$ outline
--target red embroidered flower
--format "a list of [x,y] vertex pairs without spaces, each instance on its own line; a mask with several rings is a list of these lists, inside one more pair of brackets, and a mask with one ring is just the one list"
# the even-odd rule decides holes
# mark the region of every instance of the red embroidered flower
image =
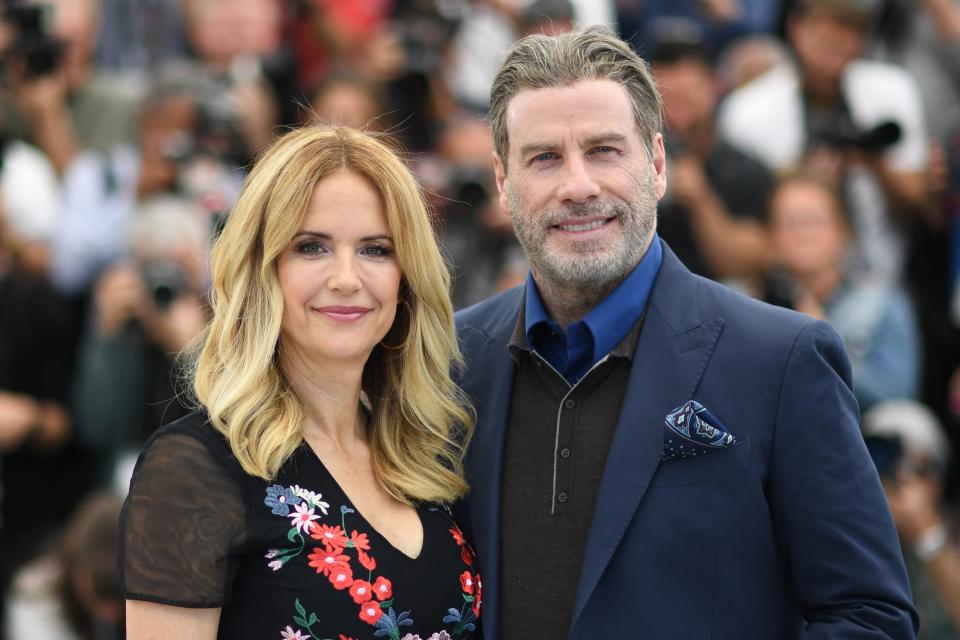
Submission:
[[332,551],[336,550],[338,552],[346,546],[348,540],[344,531],[340,526],[331,527],[327,525],[315,525],[310,536],[317,540],[321,540],[328,550]]
[[463,545],[467,542],[458,526],[454,523],[449,531],[450,531],[459,547]]
[[349,637],[342,634],[338,634],[339,637],[338,640],[355,640],[351,637]]
[[472,565],[474,557],[473,556],[473,552],[471,548],[468,544],[464,544],[460,546],[461,558],[464,563],[468,565]]
[[380,600],[384,600],[390,598],[392,595],[392,583],[386,578],[381,576],[377,578],[373,585],[373,590],[376,597]]
[[358,533],[355,529],[351,534],[351,538],[350,538],[354,545],[354,547],[360,550],[368,551],[370,548],[368,537],[365,533]]
[[382,615],[382,611],[378,603],[374,602],[368,602],[361,605],[359,615],[360,619],[372,625],[376,623]]
[[328,578],[332,585],[338,590],[342,590],[349,587],[354,583],[352,571],[349,565],[344,566],[339,566],[329,573]]
[[358,549],[357,551],[358,559],[361,565],[366,569],[371,572],[375,570],[376,566],[376,562],[374,558],[363,551]]
[[476,592],[475,597],[472,608],[475,617],[479,618],[480,614],[480,610],[482,597],[482,582],[479,573],[476,577]]
[[467,594],[473,594],[475,585],[473,577],[469,571],[464,571],[460,576],[460,580],[463,591]]
[[315,568],[316,572],[329,577],[332,571],[345,569],[349,571],[349,557],[345,555],[341,555],[338,550],[328,551],[314,546],[312,553],[308,556],[309,560],[308,565]]
[[355,580],[351,586],[349,592],[355,603],[360,604],[369,601],[373,598],[373,587],[369,582],[361,580]]

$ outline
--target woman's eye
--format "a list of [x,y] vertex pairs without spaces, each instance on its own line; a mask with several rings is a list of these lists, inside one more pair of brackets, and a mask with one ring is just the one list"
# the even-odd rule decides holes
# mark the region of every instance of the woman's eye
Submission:
[[300,243],[297,247],[298,253],[313,254],[321,253],[325,251],[325,247],[320,243],[316,241],[308,241]]
[[379,245],[370,245],[362,249],[361,252],[364,255],[376,257],[386,257],[392,255],[393,251],[390,248]]

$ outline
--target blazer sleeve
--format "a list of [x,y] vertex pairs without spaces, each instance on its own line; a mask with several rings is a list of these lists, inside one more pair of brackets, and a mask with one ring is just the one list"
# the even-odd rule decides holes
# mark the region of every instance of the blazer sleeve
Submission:
[[776,532],[793,580],[797,598],[806,623],[805,638],[823,640],[842,638],[901,640],[915,638],[920,624],[912,601],[897,534],[875,468],[867,452],[858,424],[858,409],[850,388],[850,366],[840,337],[828,324],[814,321],[800,331],[788,359],[780,389],[767,490]]

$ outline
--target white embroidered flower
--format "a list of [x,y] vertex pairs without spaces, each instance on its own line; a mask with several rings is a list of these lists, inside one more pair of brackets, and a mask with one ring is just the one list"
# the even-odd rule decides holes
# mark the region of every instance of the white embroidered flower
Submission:
[[315,515],[313,507],[308,506],[308,502],[302,502],[296,506],[294,512],[287,515],[291,518],[291,526],[295,527],[302,534],[305,527],[309,530],[309,526],[312,521],[319,519],[320,516]]
[[283,566],[283,562],[280,560],[274,560],[267,564],[272,570],[277,571]]
[[308,640],[312,636],[305,634],[300,630],[295,631],[288,625],[285,630],[281,630],[281,634],[282,640]]
[[277,549],[269,549],[265,555],[264,557],[267,559],[271,559],[275,558],[279,554],[279,550]]
[[313,492],[303,488],[299,487],[299,485],[295,485],[291,487],[292,492],[297,496],[306,501],[313,507],[319,508],[323,515],[327,515],[329,506],[327,502],[322,501],[322,494]]

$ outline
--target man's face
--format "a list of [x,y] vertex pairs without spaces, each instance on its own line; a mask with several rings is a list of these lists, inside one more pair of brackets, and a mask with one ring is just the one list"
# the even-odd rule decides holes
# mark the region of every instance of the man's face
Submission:
[[861,54],[864,46],[864,38],[860,30],[837,21],[829,16],[815,13],[794,19],[790,25],[790,38],[802,69],[804,80],[810,90],[817,94],[828,95],[837,92],[844,69]]
[[639,262],[647,248],[655,228],[657,200],[663,195],[666,183],[663,141],[659,133],[653,141],[653,158],[649,157],[638,131],[627,92],[620,84],[609,80],[591,80],[564,87],[521,90],[508,105],[506,118],[509,146],[507,166],[495,155],[496,178],[502,206],[510,212],[517,236],[530,261],[535,277],[569,288],[586,289],[619,281]]

